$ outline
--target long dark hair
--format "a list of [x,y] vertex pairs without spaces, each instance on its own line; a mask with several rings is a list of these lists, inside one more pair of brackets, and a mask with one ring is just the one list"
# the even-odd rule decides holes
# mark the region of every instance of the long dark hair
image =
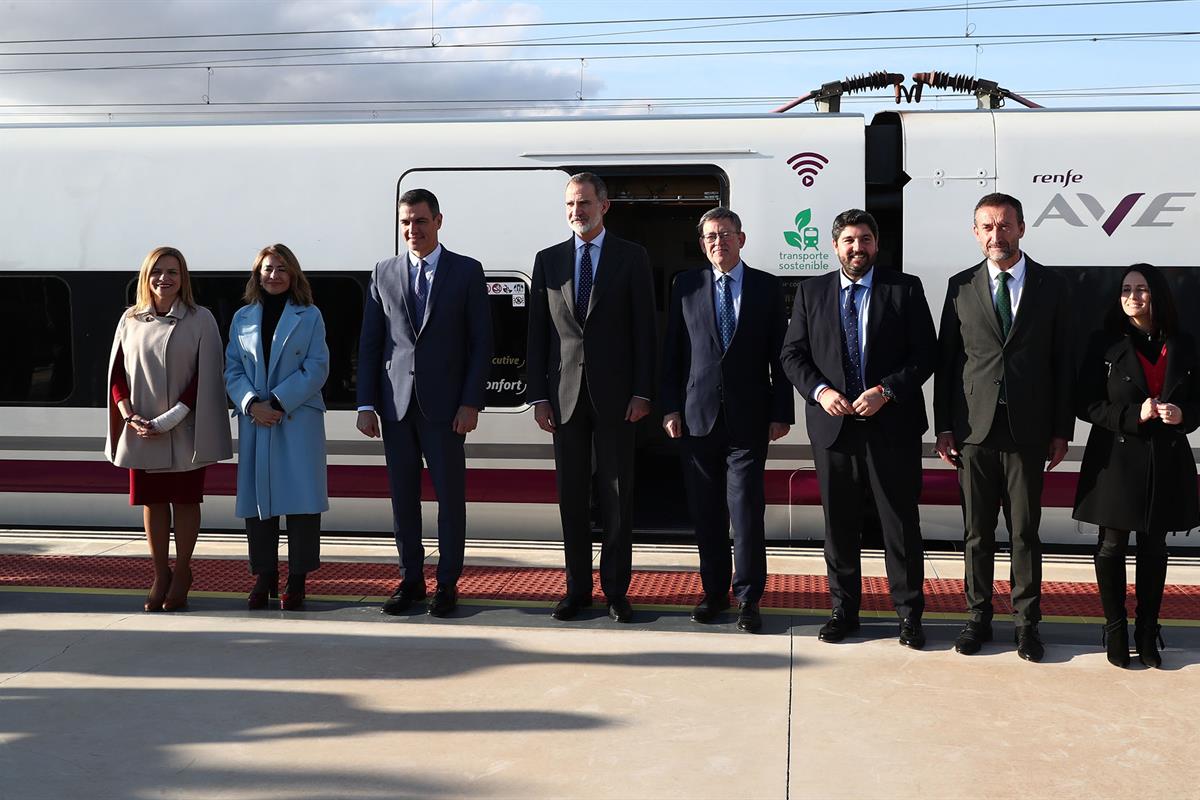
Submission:
[[1125,269],[1118,284],[1118,303],[1109,302],[1104,319],[1104,328],[1114,334],[1123,334],[1129,330],[1130,322],[1119,301],[1120,289],[1128,275],[1133,272],[1138,272],[1145,277],[1150,294],[1152,317],[1160,339],[1165,339],[1175,335],[1179,328],[1179,320],[1177,308],[1170,288],[1165,278],[1157,268],[1147,263],[1136,263]]

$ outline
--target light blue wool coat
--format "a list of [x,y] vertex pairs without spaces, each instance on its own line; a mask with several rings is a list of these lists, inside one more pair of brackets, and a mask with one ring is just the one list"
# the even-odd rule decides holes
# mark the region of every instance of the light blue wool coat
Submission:
[[[264,365],[261,338],[262,307],[259,303],[243,306],[233,317],[226,354],[225,384],[238,416],[238,468],[236,516],[266,519],[280,515],[321,513],[329,509],[326,466],[325,405],[320,392],[329,374],[329,357],[322,314],[315,306],[295,305],[289,298],[272,338],[270,365]],[[267,401],[273,394],[285,410],[281,422],[269,428],[254,424],[247,412],[250,401],[256,397]]]

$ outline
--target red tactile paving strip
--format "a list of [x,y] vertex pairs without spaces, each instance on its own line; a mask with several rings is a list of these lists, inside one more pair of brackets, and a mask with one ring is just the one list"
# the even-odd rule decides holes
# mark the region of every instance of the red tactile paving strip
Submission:
[[[149,559],[144,557],[94,556],[0,555],[0,586],[145,590],[150,580]],[[467,566],[458,585],[460,598],[471,600],[555,602],[566,588],[562,569]],[[307,581],[309,594],[354,598],[390,595],[399,580],[394,564],[367,562],[327,562]],[[690,608],[702,593],[698,575],[692,571],[634,571],[628,598],[635,604]],[[825,576],[783,574],[769,576],[763,608],[820,610],[830,608]],[[1042,608],[1046,616],[1098,617],[1103,613],[1092,583],[1044,582]],[[193,559],[194,591],[244,593],[252,583],[244,561],[223,559]],[[932,579],[924,581],[928,613],[965,613],[962,580]],[[1166,588],[1161,616],[1165,619],[1200,620],[1200,586],[1171,585]],[[864,577],[863,611],[891,611],[892,607],[885,578]],[[994,602],[997,615],[1011,613],[1008,582],[996,581]],[[431,589],[436,579],[434,566],[426,567],[426,580]],[[598,588],[593,600],[604,602]]]

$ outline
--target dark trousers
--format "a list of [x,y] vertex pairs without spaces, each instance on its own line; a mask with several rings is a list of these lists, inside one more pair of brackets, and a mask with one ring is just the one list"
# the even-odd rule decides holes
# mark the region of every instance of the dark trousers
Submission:
[[[320,514],[288,514],[287,519],[288,557],[289,573],[293,575],[307,574],[320,568]],[[265,520],[254,517],[245,519],[249,553],[250,570],[253,575],[278,573],[278,551],[281,519],[277,516]]]
[[632,556],[632,508],[634,473],[635,424],[600,417],[590,405],[585,381],[577,405],[570,419],[559,423],[553,438],[556,463],[556,475],[564,543],[567,595],[580,600],[590,599],[592,592],[591,502],[593,455],[597,479],[596,483],[603,530],[600,565],[601,588],[609,602],[626,597],[631,578]]
[[[682,443],[682,457],[689,505],[695,528],[700,560],[700,574],[705,596],[727,597],[732,583],[733,593],[738,602],[759,603],[764,592],[767,573],[764,524],[765,500],[763,483],[768,441],[765,430],[759,442],[732,441],[722,412],[710,433],[705,436],[684,436]],[[733,566],[731,570],[729,533],[731,524],[733,531]]]
[[[1160,612],[1165,584],[1168,560],[1165,532],[1137,531],[1136,536],[1136,548],[1135,587],[1137,604],[1136,613],[1137,619],[1152,625],[1156,623]],[[1109,561],[1119,568],[1112,571],[1120,577],[1120,597],[1124,599],[1125,587],[1125,567],[1129,536],[1129,531],[1108,528],[1101,526],[1099,532],[1097,559]],[[1121,609],[1120,618],[1124,619],[1124,610]]]
[[871,492],[880,519],[886,569],[892,602],[900,618],[920,618],[924,609],[924,553],[918,509],[922,480],[920,437],[898,439],[882,435],[871,421],[846,420],[837,439],[829,449],[814,448],[814,457],[825,514],[825,559],[833,609],[841,609],[850,617],[857,617],[861,607],[861,546],[866,490]]
[[992,600],[998,516],[1002,507],[1009,527],[1011,545],[1011,600],[1017,625],[1036,623],[1041,619],[1040,602],[1042,570],[1042,550],[1039,535],[1041,504],[1048,444],[1034,447],[1018,447],[1013,439],[1005,405],[999,405],[989,436],[979,445],[964,444],[961,448],[963,466],[959,473],[964,505],[965,539],[965,581],[968,615],[974,621],[989,621],[993,614]]
[[428,468],[438,502],[438,550],[437,581],[439,585],[451,587],[455,585],[463,569],[466,521],[465,480],[465,436],[454,433],[449,422],[432,422],[422,414],[414,396],[404,418],[396,422],[382,421],[382,430],[393,511],[395,541],[399,553],[403,584],[424,587],[423,566],[425,553],[422,541],[421,486],[422,458]]

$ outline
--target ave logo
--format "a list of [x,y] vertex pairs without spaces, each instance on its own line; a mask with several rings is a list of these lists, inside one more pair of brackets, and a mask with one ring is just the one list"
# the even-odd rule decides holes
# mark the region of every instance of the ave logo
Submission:
[[1083,193],[1069,195],[1062,193],[1055,194],[1033,223],[1032,227],[1038,227],[1049,221],[1061,221],[1073,227],[1089,227],[1096,223],[1110,238],[1137,208],[1136,220],[1130,224],[1135,228],[1157,228],[1174,226],[1178,220],[1167,216],[1190,210],[1188,205],[1179,202],[1196,196],[1196,192],[1167,192],[1151,196],[1143,192],[1129,193],[1111,205],[1106,205],[1094,195]]

